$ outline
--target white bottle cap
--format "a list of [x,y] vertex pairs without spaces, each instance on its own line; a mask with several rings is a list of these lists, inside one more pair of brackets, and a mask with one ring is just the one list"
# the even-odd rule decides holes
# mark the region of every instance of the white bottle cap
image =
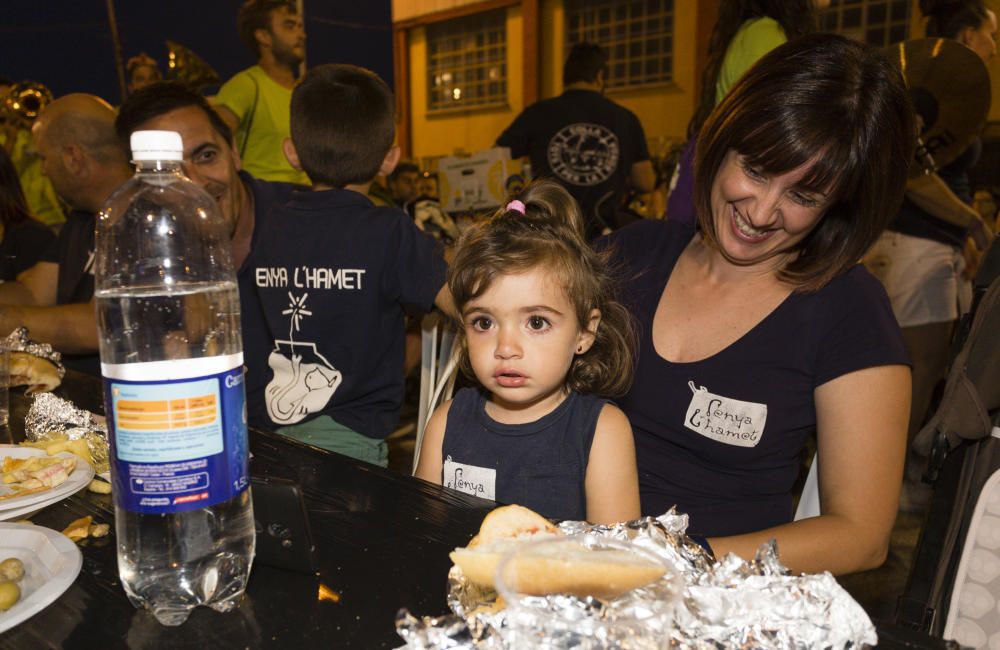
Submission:
[[183,146],[182,139],[179,133],[172,131],[145,130],[133,132],[130,139],[131,148],[134,161],[183,161]]

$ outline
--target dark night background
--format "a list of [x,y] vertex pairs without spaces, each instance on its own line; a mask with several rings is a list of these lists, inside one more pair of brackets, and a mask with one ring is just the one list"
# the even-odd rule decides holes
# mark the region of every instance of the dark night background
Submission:
[[[117,104],[121,102],[106,0],[3,0],[0,27],[0,75],[15,81],[30,79],[47,85],[57,97],[70,92],[90,92]],[[124,61],[143,50],[158,61],[162,72],[166,73],[166,38],[186,46],[217,71],[222,81],[255,62],[251,54],[241,43],[236,33],[235,18],[241,0],[169,0],[161,3],[142,0],[114,0],[114,4]],[[307,39],[307,65],[336,62],[357,64],[375,70],[392,88],[391,0],[304,0],[304,10]],[[214,95],[217,86],[205,90]]]

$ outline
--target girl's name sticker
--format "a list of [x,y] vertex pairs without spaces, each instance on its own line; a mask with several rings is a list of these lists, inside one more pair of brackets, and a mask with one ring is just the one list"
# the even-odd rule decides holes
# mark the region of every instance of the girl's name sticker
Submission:
[[761,440],[767,417],[767,405],[738,400],[714,394],[703,387],[696,387],[693,381],[688,382],[693,394],[685,418],[685,427],[699,434],[725,444],[744,447],[755,447]]
[[488,468],[454,462],[449,454],[445,459],[443,469],[443,486],[486,499],[495,500],[496,469]]

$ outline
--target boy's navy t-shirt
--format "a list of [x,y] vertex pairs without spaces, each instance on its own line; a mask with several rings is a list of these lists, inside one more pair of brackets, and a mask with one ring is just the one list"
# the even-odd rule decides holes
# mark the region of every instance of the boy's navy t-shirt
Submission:
[[244,340],[248,370],[248,412],[250,425],[270,429],[297,424],[324,415],[359,433],[382,440],[396,426],[403,397],[404,309],[410,307],[427,312],[445,282],[446,267],[441,246],[431,237],[419,231],[406,213],[395,208],[377,207],[365,196],[351,190],[293,191],[289,203],[262,214],[258,210],[254,245],[246,264],[259,304],[245,304],[244,322],[257,320],[265,334],[253,333],[253,324]]
[[652,323],[660,298],[678,257],[694,235],[693,227],[661,221],[641,221],[617,231],[597,244],[612,249],[621,274],[623,301],[637,318],[639,339],[637,370],[632,390],[618,403],[631,420],[635,437],[643,515],[660,515],[674,505],[690,517],[689,532],[707,536],[723,536],[756,531],[789,522],[793,519],[791,490],[798,475],[805,443],[816,431],[815,388],[833,379],[868,367],[909,363],[902,339],[883,286],[858,264],[814,294],[794,293],[738,341],[711,357],[691,363],[673,363],[659,356],[652,343]]

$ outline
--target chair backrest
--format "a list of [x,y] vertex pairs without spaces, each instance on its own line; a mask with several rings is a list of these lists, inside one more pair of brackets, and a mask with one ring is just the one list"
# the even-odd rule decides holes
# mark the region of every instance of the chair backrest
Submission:
[[458,350],[455,345],[455,334],[440,314],[432,313],[424,317],[421,326],[421,346],[420,390],[416,428],[416,436],[412,468],[414,472],[418,464],[424,432],[428,421],[438,405],[452,397],[458,363]]
[[796,521],[807,518],[818,516],[821,514],[818,483],[818,454],[814,454],[802,491],[800,495],[794,518]]

